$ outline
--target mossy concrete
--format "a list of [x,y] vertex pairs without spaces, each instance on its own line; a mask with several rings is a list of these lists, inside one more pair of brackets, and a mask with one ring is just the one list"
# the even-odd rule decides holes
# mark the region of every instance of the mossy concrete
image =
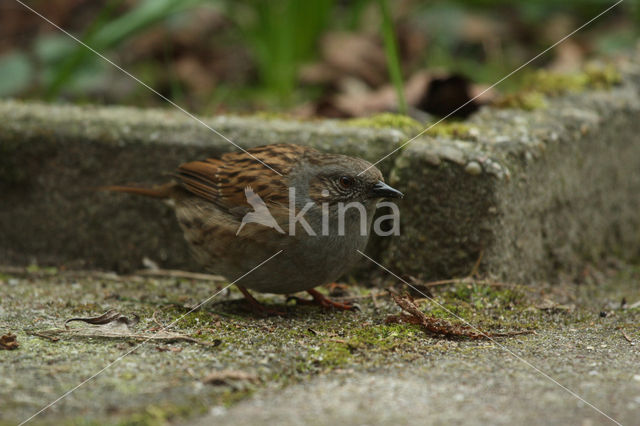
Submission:
[[415,139],[395,158],[390,181],[408,196],[401,209],[402,234],[390,241],[384,252],[384,262],[402,272],[430,278],[466,276],[479,261],[480,269],[498,277],[519,282],[554,279],[559,272],[576,272],[585,260],[594,260],[606,254],[613,254],[631,259],[640,257],[640,145],[640,65],[628,64],[621,84],[600,90],[586,90],[549,98],[547,107],[526,112],[516,109],[483,109],[464,124],[470,129],[465,138],[427,137]]
[[[266,297],[261,300],[287,312],[285,317],[261,318],[247,312],[237,290],[223,291],[203,308],[180,319],[170,328],[204,342],[220,342],[215,346],[184,342],[147,342],[32,420],[34,424],[99,424],[158,425],[182,423],[221,424],[514,424],[611,424],[607,419],[507,351],[516,354],[623,424],[633,424],[640,416],[639,326],[640,315],[638,286],[640,268],[626,268],[587,274],[585,283],[534,288],[501,284],[485,285],[468,281],[432,289],[437,302],[460,317],[456,318],[428,299],[418,303],[425,312],[457,322],[462,319],[485,331],[536,330],[536,334],[484,341],[450,340],[428,336],[415,325],[385,325],[386,316],[400,312],[384,290],[350,286],[347,296],[359,303],[361,312],[337,312],[286,303],[283,296]],[[20,348],[0,353],[0,425],[20,422],[134,348],[136,343],[123,339],[64,337],[54,342],[33,334],[62,325],[66,318],[97,315],[109,309],[141,317],[135,331],[153,334],[154,328],[182,317],[191,307],[225,286],[225,282],[67,271],[31,267],[27,270],[6,267],[0,274],[0,334],[16,333]],[[202,380],[214,371],[240,371],[255,379],[206,384]],[[398,286],[398,282],[385,281],[384,286]]]
[[[128,183],[158,184],[170,179],[169,175],[182,162],[215,155],[236,149],[232,144],[194,120],[174,110],[142,110],[124,107],[62,106],[1,100],[0,105],[0,226],[0,258],[5,263],[28,264],[34,259],[43,264],[93,266],[121,271],[139,269],[143,257],[148,257],[168,267],[195,268],[171,210],[160,203],[97,192],[96,188],[109,184]],[[311,145],[323,150],[371,158],[381,157],[404,139],[404,133],[394,129],[375,129],[344,125],[337,121],[298,122],[258,117],[219,117],[203,120],[209,126],[244,148],[266,144],[284,142]],[[387,173],[390,164],[381,166]]]
[[[481,257],[480,270],[503,278],[518,281],[553,279],[559,271],[574,271],[584,261],[612,252],[626,259],[640,256],[640,144],[636,143],[640,128],[640,65],[632,58],[617,65],[615,76],[610,70],[580,74],[578,89],[557,93],[565,79],[546,76],[539,91],[550,95],[544,107],[526,111],[519,109],[485,108],[464,123],[440,123],[378,165],[391,182],[407,195],[400,203],[402,235],[391,238],[373,238],[368,253],[401,273],[433,278],[467,275]],[[34,262],[51,265],[129,271],[139,269],[145,256],[167,268],[196,269],[170,208],[157,202],[119,194],[110,194],[94,191],[102,185],[128,183],[154,184],[164,182],[179,163],[236,149],[233,144],[211,131],[208,126],[245,148],[269,143],[286,142],[310,145],[326,151],[350,154],[376,162],[420,131],[416,121],[388,114],[373,119],[297,121],[263,116],[202,118],[203,124],[175,110],[143,110],[125,107],[72,106],[0,101],[0,262],[25,265]],[[361,267],[372,266],[363,260]]]

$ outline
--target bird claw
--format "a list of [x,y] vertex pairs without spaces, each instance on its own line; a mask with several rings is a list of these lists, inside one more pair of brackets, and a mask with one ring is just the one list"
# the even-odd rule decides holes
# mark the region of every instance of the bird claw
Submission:
[[287,302],[291,300],[296,301],[296,304],[307,305],[319,305],[326,309],[333,309],[353,311],[356,310],[361,310],[358,306],[351,303],[345,303],[337,302],[325,297],[325,296],[315,290],[312,289],[307,291],[313,298],[312,300],[303,299],[295,296],[290,296],[287,298]]
[[286,312],[278,310],[279,309],[270,308],[262,305],[258,305],[260,306],[259,308],[252,305],[251,306],[251,310],[255,313],[265,316],[281,316],[281,317],[286,315]]
[[252,312],[262,316],[285,316],[287,312],[280,311],[276,309],[265,306],[258,302],[245,288],[238,285],[238,287],[245,297],[247,305]]

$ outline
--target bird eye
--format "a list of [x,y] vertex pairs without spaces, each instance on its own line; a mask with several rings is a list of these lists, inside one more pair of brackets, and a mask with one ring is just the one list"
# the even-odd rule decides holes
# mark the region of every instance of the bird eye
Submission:
[[339,181],[340,185],[344,188],[348,188],[352,187],[354,183],[354,179],[352,177],[346,176],[341,176],[339,179]]

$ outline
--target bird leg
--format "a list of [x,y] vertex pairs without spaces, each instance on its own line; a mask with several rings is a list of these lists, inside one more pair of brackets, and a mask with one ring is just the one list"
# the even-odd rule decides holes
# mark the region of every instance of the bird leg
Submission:
[[334,282],[326,285],[330,296],[343,296],[348,294],[348,290],[349,286],[348,285]]
[[262,315],[273,315],[284,316],[285,312],[270,308],[265,306],[259,302],[251,295],[247,289],[241,286],[236,284],[236,285],[242,293],[248,303],[250,309],[255,313]]
[[354,310],[359,309],[355,306],[347,303],[342,303],[333,301],[327,298],[315,289],[311,289],[306,291],[313,297],[312,301],[295,298],[297,303],[306,304],[317,304],[325,308],[335,308],[341,310]]

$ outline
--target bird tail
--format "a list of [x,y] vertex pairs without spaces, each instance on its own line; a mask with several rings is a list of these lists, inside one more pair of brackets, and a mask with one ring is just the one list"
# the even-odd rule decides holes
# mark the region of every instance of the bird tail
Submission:
[[163,185],[150,188],[140,187],[136,186],[118,185],[105,186],[96,188],[101,191],[120,192],[144,196],[159,199],[164,199],[171,198],[175,184],[176,183],[171,182]]

